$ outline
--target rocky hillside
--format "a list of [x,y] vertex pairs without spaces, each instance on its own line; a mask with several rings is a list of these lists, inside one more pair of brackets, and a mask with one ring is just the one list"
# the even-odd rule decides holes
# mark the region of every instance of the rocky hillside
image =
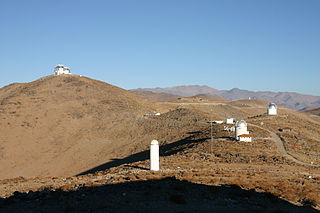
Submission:
[[144,114],[157,111],[156,104],[147,100],[142,97],[131,92],[103,82],[79,76],[73,75],[69,76],[50,76],[30,83],[9,85],[0,89],[0,162],[1,168],[0,179],[17,177],[22,176],[26,177],[47,176],[66,176],[75,175],[89,170],[93,168],[140,151],[147,150],[151,139],[158,139],[163,144],[180,140],[186,137],[188,132],[192,132],[200,126],[208,124],[198,119],[199,112],[195,109],[174,109],[158,118],[150,118]]
[[[320,122],[314,122],[308,114],[280,107],[278,116],[267,116],[264,112],[266,102],[255,100],[243,100],[222,104],[211,103],[210,108],[214,106],[212,113],[219,115],[232,112],[238,116],[245,116],[252,113],[252,117],[245,117],[248,124],[248,129],[254,138],[251,143],[233,141],[234,132],[224,131],[225,124],[212,126],[212,130],[207,123],[208,115],[202,111],[201,104],[184,104],[182,108],[175,109],[161,115],[145,118],[140,127],[141,131],[136,130],[139,137],[164,129],[160,143],[160,171],[149,171],[149,152],[148,148],[142,151],[136,150],[132,155],[116,158],[109,162],[76,176],[70,177],[47,177],[25,178],[21,177],[7,180],[0,180],[0,212],[20,212],[23,208],[31,212],[128,212],[135,210],[149,212],[243,212],[319,212],[320,206],[319,188],[320,190],[320,148],[319,144]],[[180,132],[184,133],[183,139],[175,140],[168,138]],[[289,127],[293,130],[289,132],[278,131],[284,127]],[[164,144],[164,138],[172,143]],[[178,106],[182,104],[170,103]],[[209,103],[202,104],[207,107]]]
[[1,171],[0,178],[23,176],[66,175],[75,174],[103,162],[107,161],[116,149],[122,149],[123,153],[127,152],[126,148],[121,148],[133,142],[132,137],[135,133],[136,119],[141,118],[144,113],[152,111],[152,108],[148,101],[130,92],[106,83],[79,76],[51,76],[31,83],[21,84],[13,84],[0,89],[0,157]]

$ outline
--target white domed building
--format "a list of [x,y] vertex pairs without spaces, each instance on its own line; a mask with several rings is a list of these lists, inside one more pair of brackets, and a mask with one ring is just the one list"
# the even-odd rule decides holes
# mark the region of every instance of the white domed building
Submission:
[[272,103],[270,103],[268,107],[268,115],[277,115],[277,108],[276,104]]
[[244,120],[240,120],[236,122],[235,127],[235,136],[236,140],[240,140],[240,137],[238,136],[245,135],[249,135],[249,133],[247,129],[247,124]]
[[56,66],[54,70],[54,74],[56,75],[71,74],[70,68],[68,67],[63,66],[65,65],[60,64],[56,65]]

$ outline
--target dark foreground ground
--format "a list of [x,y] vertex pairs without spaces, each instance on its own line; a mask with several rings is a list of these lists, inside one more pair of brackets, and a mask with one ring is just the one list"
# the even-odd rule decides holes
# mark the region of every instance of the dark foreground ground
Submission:
[[260,193],[253,190],[245,190],[233,185],[213,186],[192,183],[171,178],[165,178],[159,180],[137,181],[93,187],[80,187],[74,191],[67,191],[59,190],[51,191],[46,189],[37,192],[21,193],[17,192],[12,196],[4,199],[0,199],[0,212],[8,212],[12,213],[17,212],[94,212],[113,212],[117,213],[122,212],[270,212],[274,213],[297,212],[305,213],[318,211],[308,207],[308,203],[303,207],[294,205],[277,197],[267,193]]

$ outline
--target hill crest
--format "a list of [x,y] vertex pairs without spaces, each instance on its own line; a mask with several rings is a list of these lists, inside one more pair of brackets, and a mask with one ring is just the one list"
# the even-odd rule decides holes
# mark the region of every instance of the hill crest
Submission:
[[[112,156],[114,151],[130,143],[135,143],[138,138],[131,138],[137,133],[136,120],[144,116],[143,114],[154,110],[149,101],[131,92],[112,85],[85,77],[72,75],[70,76],[50,76],[28,83],[11,84],[0,89],[0,132],[6,132],[0,138],[0,157],[1,171],[0,178],[24,176],[69,175],[76,174],[99,163],[107,161]],[[120,155],[130,152],[131,146],[121,149]]]

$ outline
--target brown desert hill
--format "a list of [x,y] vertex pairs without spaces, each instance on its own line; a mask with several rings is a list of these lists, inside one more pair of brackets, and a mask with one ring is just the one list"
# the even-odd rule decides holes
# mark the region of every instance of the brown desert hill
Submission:
[[203,94],[199,94],[195,96],[203,99],[207,99],[209,101],[223,103],[228,102],[230,101],[226,99],[215,95]]
[[205,121],[199,123],[199,114],[206,116],[203,112],[191,109],[173,109],[156,118],[143,116],[147,113],[157,111],[156,104],[147,100],[142,97],[131,92],[103,82],[84,77],[72,75],[70,76],[50,76],[30,83],[20,84],[13,84],[0,89],[0,146],[0,162],[1,168],[0,179],[22,176],[26,177],[45,176],[68,176],[75,175],[117,158],[122,158],[136,152],[148,149],[150,141],[156,138],[163,144],[180,140],[188,136],[188,132],[192,132],[201,126],[207,125]]
[[[100,94],[92,90],[88,90],[95,98],[87,94],[83,100],[91,105],[80,109],[92,111],[98,115],[87,122],[84,115],[78,116],[73,120],[68,118],[68,114],[55,114],[62,122],[58,124],[63,130],[46,131],[35,144],[27,138],[34,135],[24,134],[26,140],[19,144],[12,137],[10,142],[16,147],[20,145],[25,149],[19,152],[30,165],[24,164],[27,169],[35,172],[35,168],[42,170],[41,176],[48,174],[66,175],[79,174],[72,177],[55,177],[17,178],[6,180],[0,180],[0,211],[11,211],[23,209],[33,209],[29,212],[47,211],[58,212],[64,211],[75,212],[85,212],[128,211],[135,209],[151,211],[150,201],[159,204],[158,209],[161,213],[165,205],[171,210],[187,212],[191,208],[205,211],[214,210],[230,212],[238,211],[243,212],[319,212],[320,206],[319,190],[320,186],[320,122],[314,121],[310,115],[283,107],[278,107],[278,116],[266,116],[267,102],[256,100],[243,100],[225,103],[152,103],[124,90],[118,89],[121,100],[114,96],[106,98],[104,89]],[[73,104],[79,103],[73,97],[76,90],[83,88],[78,86],[74,90],[70,84],[85,81],[84,88],[89,84],[96,85],[93,90],[102,90],[103,84],[107,87],[110,94],[119,94],[108,87],[114,87],[90,79],[86,80],[76,77],[54,77],[45,83],[53,90],[53,85],[61,84],[62,91],[54,92],[67,97],[64,101],[73,99]],[[234,133],[225,129],[226,124],[209,125],[209,119],[219,119],[224,120],[227,115],[239,119],[245,119],[248,124],[248,130],[253,137],[253,142],[234,141]],[[29,94],[28,99],[21,101],[25,91],[19,86],[16,91],[20,98],[20,105],[13,94],[1,109],[5,109],[7,116],[19,115],[16,119],[27,119],[31,112],[27,111],[20,112],[19,106],[27,105],[27,101],[44,90],[42,86]],[[160,143],[160,171],[149,171],[149,139],[158,139]],[[168,111],[158,116],[144,115],[146,111],[159,111],[158,107],[168,107]],[[1,159],[0,165],[6,165],[4,160],[15,152],[6,153],[9,145],[2,149],[5,157]],[[52,127],[55,123],[43,115],[40,123]],[[21,156],[17,155],[10,160],[23,171],[22,163],[17,160]],[[50,102],[51,110],[61,106],[67,107],[61,100],[56,103]],[[113,104],[125,102],[127,106],[120,110]],[[109,117],[117,108],[119,113],[116,117],[121,119],[116,122],[114,117]],[[39,134],[40,125],[34,124],[33,134]],[[101,99],[108,100],[105,108],[98,104]],[[52,136],[62,136],[54,141],[59,143],[50,144]],[[125,113],[128,108],[135,109],[121,118],[121,113]],[[36,148],[41,151],[41,155],[30,153]],[[45,92],[47,100],[56,96]],[[112,135],[113,139],[103,146],[106,139]],[[104,196],[110,197],[111,202],[105,202]],[[69,135],[70,125],[75,134]],[[12,91],[18,85],[6,88]],[[44,107],[43,103],[34,103],[38,106]],[[287,126],[290,131],[280,131]],[[26,150],[31,143],[33,149]],[[80,129],[75,124],[81,125],[86,122]],[[136,102],[128,101],[135,97]],[[54,170],[60,167],[59,174]],[[46,167],[53,169],[47,172]],[[157,109],[149,108],[149,104]],[[114,204],[122,207],[117,209]],[[17,173],[13,164],[12,169]],[[6,168],[5,173],[11,171]],[[16,113],[10,114],[15,109]]]
[[233,106],[242,107],[248,107],[263,108],[267,109],[267,106],[271,103],[263,100],[249,99],[251,100],[247,99],[243,99],[241,100],[240,100],[229,102],[229,105]]
[[314,115],[320,116],[320,106],[319,108],[309,109],[304,112]]
[[184,97],[167,93],[157,93],[145,90],[130,90],[136,94],[141,96],[151,101],[158,102],[196,102],[198,101],[223,103],[228,102],[230,101],[228,100],[218,96],[206,94],[198,94],[194,96],[188,97]]
[[180,96],[170,94],[166,93],[155,93],[150,91],[138,90],[132,90],[132,92],[145,98],[151,101],[160,102],[172,102],[177,100]]
[[[112,165],[108,163],[77,176],[66,178],[61,177],[29,178],[18,178],[0,181],[0,205],[0,211],[10,211],[24,209],[33,209],[29,212],[49,211],[56,212],[66,211],[71,212],[86,212],[90,211],[99,212],[125,212],[135,209],[150,211],[155,207],[149,204],[158,205],[156,209],[161,213],[166,205],[168,212],[178,209],[187,213],[189,209],[208,211],[245,212],[319,212],[320,206],[319,188],[320,184],[320,169],[319,147],[320,123],[312,121],[307,114],[280,107],[278,116],[267,116],[264,109],[254,107],[259,106],[259,102],[252,100],[238,101],[247,105],[234,106],[219,104],[214,112],[223,113],[225,107],[238,113],[243,109],[244,116],[256,112],[254,116],[245,118],[249,125],[248,129],[254,138],[252,143],[233,141],[234,132],[224,131],[224,124],[212,126],[212,132],[209,125],[205,125],[209,115],[200,110],[192,108],[180,108],[172,110],[159,116],[149,116],[139,123],[141,131],[136,133],[140,135],[156,133],[169,138],[180,132],[185,132],[185,139],[179,140],[166,139],[175,142],[166,144],[160,142],[160,171],[149,171],[149,149],[135,150],[131,155],[114,159]],[[282,132],[278,130],[283,127],[292,127],[292,132]],[[184,125],[195,128],[187,133]],[[201,106],[197,104],[189,104],[184,106]],[[112,200],[105,203],[106,196]],[[279,143],[285,147],[283,151]],[[163,132],[158,131],[165,128]],[[211,131],[213,136],[211,141]]]
[[180,97],[174,102],[181,103],[225,103],[230,101],[218,96],[205,94],[198,94],[198,95],[187,97]]
[[194,96],[188,97],[184,97],[167,93],[157,93],[145,90],[130,90],[136,94],[141,96],[151,101],[160,102],[180,102],[191,101],[191,99],[197,100],[196,99],[203,101],[207,101],[221,103],[229,102],[229,100],[225,99],[215,95],[202,94],[198,94]]
[[73,75],[71,76],[50,76],[30,83],[20,84],[13,84],[0,89],[0,163],[1,171],[0,178],[20,176],[68,175],[74,174],[91,167],[102,161],[107,160],[111,153],[120,148],[125,153],[126,149],[122,147],[134,142],[130,140],[135,131],[132,127],[136,120],[144,114],[153,110],[148,101],[130,92],[103,82]]

